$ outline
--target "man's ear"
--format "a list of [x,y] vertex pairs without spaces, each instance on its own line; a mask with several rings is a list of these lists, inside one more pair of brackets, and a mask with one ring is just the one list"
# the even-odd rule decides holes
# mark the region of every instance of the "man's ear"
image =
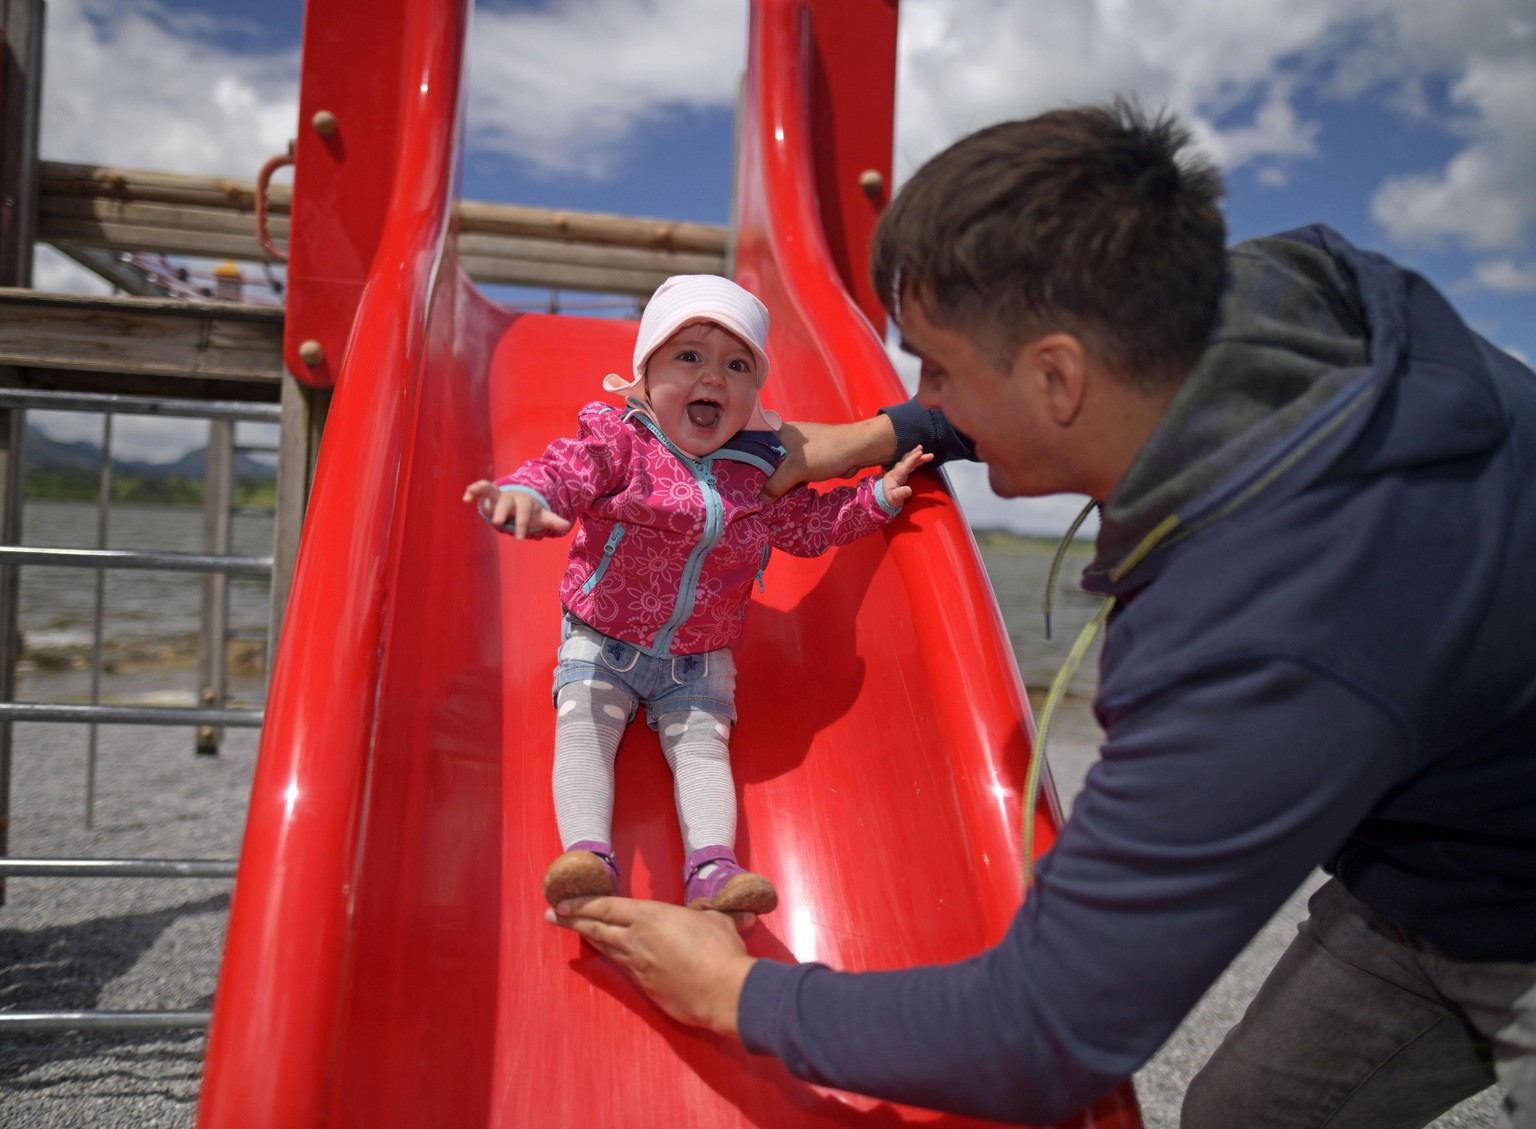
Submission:
[[1067,426],[1074,422],[1083,406],[1085,388],[1086,358],[1082,343],[1074,335],[1063,332],[1053,332],[1036,339],[1022,347],[1015,366],[1032,374],[1052,419],[1060,426]]

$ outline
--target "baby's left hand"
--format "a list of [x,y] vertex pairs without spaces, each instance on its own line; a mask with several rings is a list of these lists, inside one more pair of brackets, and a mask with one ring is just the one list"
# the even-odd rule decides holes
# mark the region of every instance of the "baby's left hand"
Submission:
[[910,474],[921,465],[932,461],[934,457],[931,453],[925,453],[920,445],[908,452],[884,474],[882,481],[883,492],[886,501],[892,506],[900,506],[910,497],[913,491],[907,484]]

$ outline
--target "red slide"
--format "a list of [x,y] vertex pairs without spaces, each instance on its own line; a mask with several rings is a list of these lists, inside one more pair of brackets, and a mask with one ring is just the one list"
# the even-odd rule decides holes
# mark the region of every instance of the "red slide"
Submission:
[[[511,313],[482,298],[460,269],[452,237],[466,0],[308,0],[290,268],[289,363],[311,383],[335,387],[273,681],[210,1038],[198,1124],[205,1129],[351,1127],[960,1126],[978,1123],[808,1085],[735,1044],[672,1022],[578,937],[543,923],[542,871],[559,848],[550,796],[553,714],[549,700],[565,542],[517,543],[494,534],[459,497],[466,482],[511,468],[572,428],[578,406],[598,397],[601,375],[628,370],[636,323]],[[811,562],[777,554],[753,603],[739,657],[739,725],[731,741],[741,808],[740,854],[778,885],[782,905],[747,936],[754,954],[860,970],[966,958],[1001,937],[1021,899],[1020,810],[1033,729],[1006,635],[964,519],[935,475],[927,476],[892,528]],[[868,235],[889,186],[896,16],[894,0],[757,0],[741,121],[734,273],[772,309],[770,404],[789,418],[850,421],[905,397],[874,329],[884,320],[863,276]],[[636,723],[620,748],[615,842],[628,893],[678,902],[683,858],[667,770],[652,733]],[[1129,1083],[1071,1125],[1133,1129],[1141,1125]],[[1058,819],[1050,796],[1039,814],[1036,843],[1049,847]],[[339,123],[336,132],[309,129],[321,109]]]

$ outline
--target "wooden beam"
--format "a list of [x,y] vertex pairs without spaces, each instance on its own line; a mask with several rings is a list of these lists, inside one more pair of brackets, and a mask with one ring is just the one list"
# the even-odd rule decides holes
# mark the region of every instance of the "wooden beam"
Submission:
[[282,308],[169,299],[82,297],[0,287],[0,366],[235,381],[278,382],[283,374],[282,348],[283,314]]
[[169,292],[146,271],[116,254],[102,249],[83,247],[64,241],[53,243],[57,251],[127,294],[148,297],[166,296]]
[[30,286],[39,192],[38,142],[42,84],[44,16],[43,0],[0,0],[0,285]]
[[[121,252],[157,252],[205,257],[265,261],[269,258],[256,236],[254,213],[187,205],[127,202],[104,198],[44,196],[40,209],[38,239],[56,245],[66,243]],[[268,230],[279,244],[287,239],[288,218],[272,217]]]
[[[728,231],[722,226],[467,201],[456,206],[461,264],[476,282],[647,296],[664,278],[677,273],[724,273]],[[159,252],[210,258],[267,261],[254,229],[255,183],[43,161],[39,239],[118,251]],[[280,245],[288,236],[289,189],[272,187],[269,232]]]
[[332,395],[332,390],[307,387],[288,374],[281,383],[281,414],[273,546],[273,566],[270,593],[268,648],[268,672],[277,651],[291,587],[305,514],[322,435]]
[[186,399],[216,401],[241,401],[266,404],[279,403],[280,385],[278,381],[229,380],[187,376],[83,371],[54,368],[7,368],[0,371],[9,376],[9,386],[48,391],[97,393],[165,399]]
[[[159,203],[255,212],[255,181],[187,175],[62,162],[42,161],[40,165],[40,190],[43,197],[99,198],[126,202]],[[268,193],[270,211],[286,215],[290,209],[291,191],[288,185],[271,184]]]
[[676,252],[694,252],[720,258],[725,252],[728,230],[722,226],[656,219],[548,209],[461,200],[456,207],[461,235],[475,234],[530,237],[568,242],[655,249]]
[[[32,279],[38,193],[38,143],[42,85],[45,6],[42,0],[0,0],[0,287],[30,287]],[[24,411],[0,409],[0,544],[19,544],[22,531],[22,479],[24,472]],[[0,701],[15,701],[15,666],[21,651],[18,626],[19,576],[15,566],[0,567]],[[8,852],[11,797],[12,724],[0,721],[0,856]],[[15,372],[0,365],[0,383],[9,384],[19,379]],[[5,882],[0,877],[0,905],[5,900]]]

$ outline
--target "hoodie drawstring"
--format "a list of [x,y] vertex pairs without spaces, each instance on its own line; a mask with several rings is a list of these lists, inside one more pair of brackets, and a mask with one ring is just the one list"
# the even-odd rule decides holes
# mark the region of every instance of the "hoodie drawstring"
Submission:
[[1049,570],[1045,589],[1042,600],[1046,641],[1051,639],[1051,619],[1059,575],[1067,549],[1089,514],[1099,507],[1099,502],[1092,498],[1079,513],[1059,542]]
[[[1116,605],[1116,597],[1111,596],[1104,599],[1098,610],[1083,628],[1053,680],[1037,724],[1036,735],[1024,786],[1024,803],[1022,831],[1024,886],[1026,892],[1034,880],[1034,831],[1039,792],[1039,780],[1044,763],[1050,726],[1058,707],[1087,652]],[[1117,581],[1148,555],[1180,523],[1177,514],[1170,514],[1151,531],[1122,562],[1109,572],[1110,581]],[[1043,601],[1049,638],[1049,620],[1057,576],[1068,545],[1089,512],[1099,504],[1095,501],[1085,507],[1059,544],[1048,580],[1047,591]]]

